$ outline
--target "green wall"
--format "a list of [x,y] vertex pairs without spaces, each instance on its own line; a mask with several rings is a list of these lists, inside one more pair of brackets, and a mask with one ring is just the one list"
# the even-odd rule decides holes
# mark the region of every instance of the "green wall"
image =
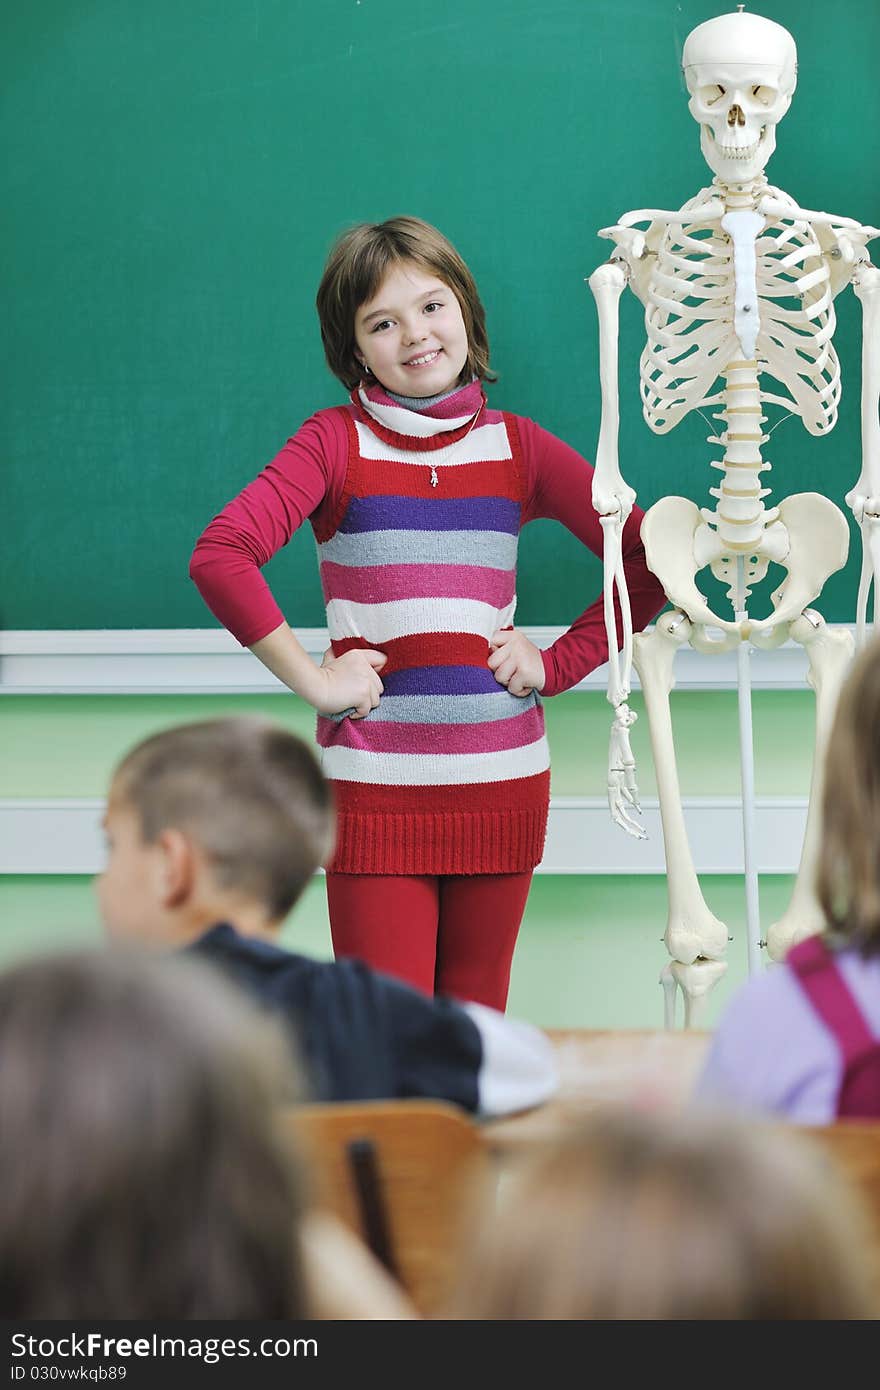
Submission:
[[[44,0],[5,6],[0,72],[0,150],[6,175],[2,439],[4,542],[0,559],[0,626],[8,628],[189,627],[211,622],[185,572],[193,541],[214,512],[251,477],[310,413],[341,398],[321,359],[313,299],[323,260],[334,235],[355,221],[413,212],[442,226],[472,265],[486,304],[499,383],[491,399],[539,420],[591,456],[599,426],[595,311],[583,279],[610,251],[595,233],[629,207],[678,206],[709,181],[678,68],[681,43],[691,27],[726,7],[706,0],[471,1],[465,6],[402,0]],[[880,9],[875,0],[845,0],[834,8],[776,0],[765,9],[794,32],[800,52],[799,88],[770,166],[771,179],[802,201],[880,224],[876,158]],[[708,502],[708,425],[696,415],[662,440],[650,435],[639,414],[637,363],[642,334],[640,305],[629,295],[623,305],[621,446],[626,472],[644,504],[675,490]],[[792,420],[772,436],[775,494],[815,488],[840,501],[858,473],[858,311],[850,291],[839,297],[839,348],[846,386],[840,423],[832,440],[813,440]],[[548,522],[531,526],[522,545],[520,622],[552,625],[570,620],[600,583],[599,564]],[[293,625],[318,625],[322,616],[311,538],[302,533],[268,571]],[[829,618],[852,618],[854,560],[844,576],[830,581],[823,602]]]
[[[569,876],[538,875],[533,883],[513,963],[508,1011],[546,1027],[621,1028],[661,1028],[663,1005],[658,973],[669,958],[661,941],[666,905],[663,877]],[[87,878],[0,876],[0,966],[32,952],[97,943],[102,939],[94,909],[92,883]],[[734,938],[729,947],[729,971],[710,996],[704,1024],[711,1027],[734,989],[746,978],[745,913],[741,881],[734,876],[713,876],[702,881],[710,908],[726,921]],[[285,926],[282,939],[287,947],[321,958],[332,958],[323,882],[315,880]],[[768,876],[761,879],[761,903],[770,921],[778,917],[786,905],[793,881],[788,876]]]
[[[270,694],[231,696],[4,696],[0,702],[0,797],[103,797],[114,763],[138,740],[179,722],[237,714],[261,714],[276,720],[311,743],[314,733],[314,712],[295,696]],[[739,794],[738,730],[736,692],[675,692],[671,695],[682,793],[693,796]],[[813,697],[806,691],[755,691],[752,695],[757,796],[808,795],[814,722]],[[555,796],[604,796],[607,776],[607,751],[611,712],[602,691],[569,693],[543,702],[552,759],[552,789]],[[635,692],[630,703],[643,714],[631,733],[640,789],[645,797],[656,794],[647,720],[640,692]]]
[[[667,956],[661,941],[666,917],[666,885],[663,876],[536,875],[512,971],[510,1010],[546,1026],[656,1028],[662,1021],[662,997],[656,980]],[[313,715],[299,700],[283,695],[229,697],[197,696],[6,697],[0,703],[0,796],[11,798],[87,798],[104,796],[114,763],[134,742],[157,730],[182,721],[238,712],[264,713],[309,738]],[[28,952],[101,939],[88,877],[0,875],[0,964]],[[739,783],[735,694],[726,692],[673,692],[683,791],[691,795],[737,795]],[[813,700],[808,691],[753,693],[758,795],[807,796],[813,727]],[[576,692],[545,702],[555,796],[603,796],[609,711],[601,692]],[[706,900],[732,933],[729,973],[713,993],[706,1020],[710,1024],[746,972],[745,901],[740,877],[712,875],[702,879]],[[331,956],[323,883],[317,879],[285,925],[284,940],[290,946],[318,956]],[[769,923],[781,914],[791,889],[790,876],[768,876],[761,879],[762,920]],[[655,794],[645,718],[635,728],[640,785],[644,796]]]

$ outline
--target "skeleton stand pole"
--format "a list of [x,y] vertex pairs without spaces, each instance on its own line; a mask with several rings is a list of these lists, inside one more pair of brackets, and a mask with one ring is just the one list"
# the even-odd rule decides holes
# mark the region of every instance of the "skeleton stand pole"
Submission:
[[[760,909],[757,867],[755,861],[754,774],[754,756],[751,699],[750,653],[748,641],[740,641],[737,650],[738,705],[739,718],[744,864],[747,924],[747,953],[749,974],[754,974],[761,969]],[[744,558],[740,555],[737,559],[737,588],[736,621],[746,622]]]

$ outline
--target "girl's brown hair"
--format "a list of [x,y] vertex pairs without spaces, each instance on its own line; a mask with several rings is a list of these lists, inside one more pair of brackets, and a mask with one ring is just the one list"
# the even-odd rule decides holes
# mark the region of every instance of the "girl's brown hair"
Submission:
[[481,1320],[693,1320],[840,1319],[873,1317],[869,1257],[864,1247],[865,1215],[855,1195],[806,1137],[749,1120],[697,1113],[666,1115],[609,1111],[596,1113],[510,1176],[498,1210],[480,1220],[463,1263],[463,1275],[449,1317]]
[[283,1319],[309,1316],[300,1241],[306,1189],[301,1171],[277,1125],[278,1105],[298,1096],[301,1081],[292,1075],[289,1043],[229,985],[200,965],[106,950],[25,962],[0,974],[0,1307],[6,1319]]
[[874,639],[858,658],[841,692],[825,757],[823,801],[823,828],[817,875],[817,893],[829,930],[843,942],[854,945],[866,956],[880,952],[880,639]]
[[365,373],[356,355],[355,318],[358,308],[375,294],[389,268],[408,261],[437,275],[455,294],[460,306],[468,340],[468,355],[461,377],[463,383],[474,377],[493,382],[496,378],[489,372],[489,347],[484,310],[472,274],[455,248],[435,227],[417,218],[402,216],[377,224],[360,223],[339,238],[330,252],[317,293],[316,301],[326,359],[331,370],[349,390],[356,386]]

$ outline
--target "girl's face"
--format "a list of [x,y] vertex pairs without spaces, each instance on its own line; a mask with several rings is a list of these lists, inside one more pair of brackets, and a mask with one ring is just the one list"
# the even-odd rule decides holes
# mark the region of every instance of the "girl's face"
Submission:
[[374,296],[359,307],[355,317],[355,337],[359,358],[387,390],[406,396],[429,397],[450,390],[458,381],[468,356],[468,339],[459,303],[455,294],[437,275],[409,261],[392,266],[379,286]]

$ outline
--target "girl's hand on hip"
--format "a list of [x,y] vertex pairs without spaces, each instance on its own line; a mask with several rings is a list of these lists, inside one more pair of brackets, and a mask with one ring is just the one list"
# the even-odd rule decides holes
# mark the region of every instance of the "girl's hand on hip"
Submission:
[[523,697],[528,695],[534,690],[541,691],[545,681],[545,672],[541,650],[530,641],[521,631],[514,629],[502,629],[495,632],[490,641],[490,653],[487,664],[498,682],[506,687],[513,696]]
[[312,702],[320,715],[336,715],[348,710],[352,719],[363,718],[378,706],[384,688],[377,672],[386,664],[387,658],[383,652],[367,649],[352,649],[337,658],[329,648],[324,654],[319,674],[323,679],[318,698]]

